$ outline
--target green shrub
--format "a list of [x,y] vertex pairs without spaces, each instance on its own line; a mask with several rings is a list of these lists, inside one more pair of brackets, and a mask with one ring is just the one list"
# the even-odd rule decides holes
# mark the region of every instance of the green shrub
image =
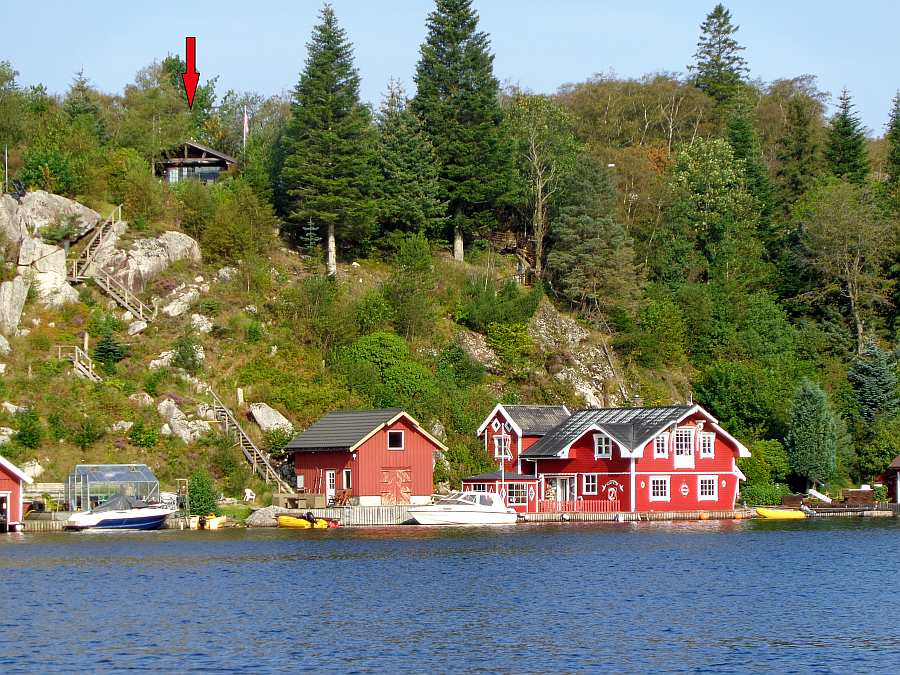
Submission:
[[154,426],[147,424],[142,420],[138,420],[133,425],[129,432],[129,440],[132,445],[142,448],[152,448],[157,445],[159,438],[158,430]]
[[887,486],[883,485],[879,485],[873,488],[875,502],[886,502],[888,498],[888,490]]
[[94,360],[101,364],[108,374],[115,374],[116,364],[127,356],[127,350],[126,346],[119,342],[110,330],[102,335],[95,345],[92,356]]
[[148,371],[144,378],[144,389],[146,393],[153,397],[157,397],[160,393],[160,387],[169,380],[170,372],[165,368]]
[[15,441],[19,446],[33,450],[39,448],[42,442],[44,435],[44,430],[37,413],[30,409],[25,411],[17,413],[16,417],[18,425],[18,430],[14,438]]
[[173,346],[173,357],[171,362],[173,367],[182,369],[191,374],[197,374],[202,368],[203,363],[199,355],[199,343],[192,335],[184,335],[177,340]]
[[449,379],[459,388],[468,388],[479,384],[483,381],[485,370],[480,364],[471,359],[465,351],[457,344],[451,344],[442,351],[438,359],[438,374]]
[[366,335],[383,329],[394,321],[393,310],[381,291],[371,290],[358,300],[354,311],[357,328],[360,335]]
[[102,336],[109,333],[120,331],[123,327],[123,322],[118,318],[114,312],[108,312],[101,309],[96,309],[92,311],[88,320],[87,330],[90,335],[97,336]]
[[294,435],[292,431],[286,428],[281,427],[277,427],[264,433],[263,438],[263,450],[275,459],[281,459],[284,455],[284,448],[292,439]]
[[455,317],[458,322],[482,333],[486,333],[491,323],[505,324],[526,323],[534,314],[543,296],[543,288],[538,284],[530,291],[525,291],[513,281],[509,281],[499,288],[493,280],[488,280],[471,278],[467,281],[462,298]]
[[73,214],[63,219],[63,221],[51,227],[46,227],[41,230],[41,238],[46,242],[52,244],[59,244],[75,237],[80,228],[80,218]]
[[72,435],[72,440],[79,449],[83,451],[102,438],[105,432],[103,427],[92,415],[83,416]]
[[519,370],[527,366],[529,358],[533,351],[533,344],[528,334],[526,325],[517,323],[511,324],[492,323],[488,325],[487,336],[487,343],[492,348],[503,365],[514,370]]
[[190,504],[190,510],[192,515],[207,515],[216,513],[217,508],[217,497],[215,488],[212,480],[207,471],[201,469],[195,472],[190,478],[188,484],[188,488]]
[[765,483],[767,484],[747,485],[743,486],[740,491],[740,499],[751,506],[762,505],[780,505],[782,496],[791,494],[791,490],[785,484]]
[[247,325],[245,333],[247,341],[251,343],[258,343],[264,338],[264,332],[262,324],[258,320],[253,320]]
[[23,164],[20,174],[20,178],[27,187],[42,189],[52,193],[74,196],[77,188],[77,179],[70,155],[57,148],[50,148],[34,147],[27,150],[23,158]]

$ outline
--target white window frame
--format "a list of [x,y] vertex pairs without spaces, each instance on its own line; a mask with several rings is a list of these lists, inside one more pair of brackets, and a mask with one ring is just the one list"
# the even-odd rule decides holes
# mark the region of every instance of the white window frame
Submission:
[[[659,459],[667,459],[669,455],[669,432],[661,432],[654,440],[654,458]],[[660,449],[660,445],[662,445],[662,449]]]
[[342,481],[343,489],[348,490],[352,490],[352,469],[342,469]]
[[[699,456],[702,458],[715,458],[715,433],[711,432],[700,432],[699,437]],[[709,441],[709,451],[706,450],[706,442]]]
[[[587,473],[582,475],[582,491],[583,495],[598,495],[598,474],[594,473]],[[588,484],[588,479],[592,479],[593,485],[593,490],[589,489]]]
[[[508,435],[496,435],[493,437],[494,447],[494,458],[499,459],[512,460],[511,441],[511,437]],[[502,446],[505,446],[505,450]]]
[[[387,430],[387,450],[403,450],[405,447],[405,432],[402,430]],[[400,434],[400,447],[391,446],[391,434]]]
[[485,483],[471,483],[467,489],[473,492],[482,492],[486,493],[487,492]]
[[[649,501],[654,502],[667,502],[671,501],[671,476],[651,476],[648,481],[649,493]],[[654,483],[660,481],[665,485],[665,496],[654,496]]]
[[329,494],[333,494],[336,489],[336,470],[326,470],[325,474],[326,478],[326,489]]
[[296,487],[300,490],[305,490],[305,475],[301,473],[296,475]]
[[[594,442],[594,459],[612,459],[613,445],[612,439],[606,434],[598,432],[593,434]],[[602,442],[603,449],[601,452],[601,443]]]
[[[718,476],[714,475],[700,475],[697,479],[697,496],[698,501],[718,501]],[[713,494],[704,496],[701,488],[703,481],[712,481],[713,489]]]
[[[507,505],[512,506],[527,506],[528,502],[528,488],[526,483],[506,483],[506,497]],[[513,488],[516,492],[516,496],[513,495]]]
[[[675,468],[694,468],[694,459],[696,436],[696,429],[690,425],[684,427],[677,427],[674,432],[673,448],[674,456],[674,464]],[[688,434],[689,440],[687,447],[679,448],[679,435]]]

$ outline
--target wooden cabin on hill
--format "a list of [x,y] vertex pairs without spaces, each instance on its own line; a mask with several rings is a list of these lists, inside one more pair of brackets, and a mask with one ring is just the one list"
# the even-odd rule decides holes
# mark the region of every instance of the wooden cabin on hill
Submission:
[[228,171],[237,161],[229,155],[193,141],[188,141],[165,153],[163,158],[155,162],[155,173],[168,183],[173,184],[183,180],[198,180],[204,183],[215,182],[221,174]]

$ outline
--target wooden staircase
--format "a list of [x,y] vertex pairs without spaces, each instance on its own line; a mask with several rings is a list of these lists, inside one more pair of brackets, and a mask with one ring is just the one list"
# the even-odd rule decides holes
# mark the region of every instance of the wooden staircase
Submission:
[[73,364],[73,372],[77,375],[94,382],[102,382],[102,377],[96,371],[92,360],[85,350],[76,345],[57,345],[58,355],[58,360],[70,360]]
[[149,306],[141,300],[124,284],[117,279],[107,270],[96,264],[95,255],[116,225],[121,223],[121,204],[112,211],[108,218],[94,228],[94,232],[87,244],[77,257],[70,261],[71,269],[68,280],[74,284],[92,278],[100,289],[138,319],[148,323],[156,317],[156,309]]
[[282,478],[273,465],[271,458],[257,446],[241,426],[231,411],[214,391],[209,389],[215,403],[213,408],[216,419],[222,426],[223,431],[232,437],[253,469],[267,484],[274,483],[280,492],[291,493],[295,492],[293,486]]

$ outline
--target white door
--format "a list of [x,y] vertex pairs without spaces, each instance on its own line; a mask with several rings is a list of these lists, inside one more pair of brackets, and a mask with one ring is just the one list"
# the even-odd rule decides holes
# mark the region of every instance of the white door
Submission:
[[694,450],[695,436],[693,428],[679,428],[675,430],[674,451],[674,468],[679,469],[683,468],[690,469],[694,469]]
[[334,498],[336,489],[336,470],[328,470],[325,472],[326,484],[326,497],[329,501]]

